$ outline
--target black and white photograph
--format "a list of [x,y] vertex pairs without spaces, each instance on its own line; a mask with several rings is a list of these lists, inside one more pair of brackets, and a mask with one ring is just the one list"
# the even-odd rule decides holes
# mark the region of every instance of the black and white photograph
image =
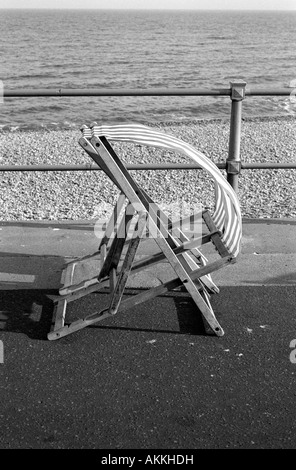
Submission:
[[[296,0],[71,0],[0,0],[0,445],[1,450],[88,450],[84,461],[94,466],[201,465],[205,450],[296,450]],[[75,464],[75,454],[67,454],[67,464]]]

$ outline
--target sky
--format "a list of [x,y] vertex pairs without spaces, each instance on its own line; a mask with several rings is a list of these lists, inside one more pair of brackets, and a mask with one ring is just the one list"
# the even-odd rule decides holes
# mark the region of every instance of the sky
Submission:
[[296,10],[296,0],[203,0],[41,0],[0,0],[0,8],[56,8],[101,9],[194,9],[192,10],[201,9],[224,10],[230,9],[241,10]]

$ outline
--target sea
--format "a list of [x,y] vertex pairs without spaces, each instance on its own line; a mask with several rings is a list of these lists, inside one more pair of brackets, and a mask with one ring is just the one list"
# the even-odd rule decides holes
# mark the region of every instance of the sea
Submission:
[[178,122],[229,117],[231,102],[229,96],[180,96],[58,97],[4,97],[1,90],[18,89],[28,90],[41,89],[118,89],[183,88],[220,89],[229,87],[230,81],[237,79],[244,80],[249,88],[262,90],[286,88],[292,91],[286,96],[246,97],[243,104],[243,117],[257,116],[296,115],[296,11],[267,11],[109,10],[8,10],[0,10],[0,129],[4,130],[27,129],[69,129],[93,122]]

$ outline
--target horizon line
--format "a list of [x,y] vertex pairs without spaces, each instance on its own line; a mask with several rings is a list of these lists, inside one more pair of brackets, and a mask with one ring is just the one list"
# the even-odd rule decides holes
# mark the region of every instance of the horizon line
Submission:
[[77,7],[53,7],[11,7],[9,8],[0,6],[0,10],[94,10],[117,11],[252,11],[257,12],[262,11],[267,12],[296,12],[296,8],[294,9],[276,9],[236,8],[188,8],[133,8],[109,8]]

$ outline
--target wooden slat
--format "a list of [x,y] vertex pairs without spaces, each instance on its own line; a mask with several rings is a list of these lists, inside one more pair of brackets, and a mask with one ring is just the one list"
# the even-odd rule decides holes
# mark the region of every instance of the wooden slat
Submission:
[[116,268],[112,268],[109,275],[110,291],[111,295],[114,292],[117,281],[117,273]]
[[73,285],[74,273],[77,262],[76,261],[68,264],[64,270],[63,270],[61,278],[61,282],[63,285],[64,286]]
[[54,317],[54,331],[57,330],[58,330],[64,327],[65,318],[67,305],[67,300],[65,299],[58,302],[59,303],[55,306]]
[[203,214],[203,218],[209,230],[212,232],[216,231],[217,233],[213,234],[212,239],[212,241],[221,257],[226,257],[231,255],[229,251],[224,244],[221,239],[221,237],[208,211],[204,211]]

